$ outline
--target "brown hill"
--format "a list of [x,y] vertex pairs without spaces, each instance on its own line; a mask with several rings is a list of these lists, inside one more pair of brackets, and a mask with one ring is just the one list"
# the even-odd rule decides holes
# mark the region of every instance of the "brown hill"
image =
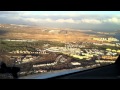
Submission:
[[53,28],[45,28],[30,26],[21,25],[7,24],[0,24],[0,38],[18,39],[30,39],[43,40],[58,41],[65,42],[69,42],[84,41],[93,41],[90,39],[94,36],[91,36],[82,32],[77,30],[78,31],[71,29],[73,30],[69,29],[65,29]]

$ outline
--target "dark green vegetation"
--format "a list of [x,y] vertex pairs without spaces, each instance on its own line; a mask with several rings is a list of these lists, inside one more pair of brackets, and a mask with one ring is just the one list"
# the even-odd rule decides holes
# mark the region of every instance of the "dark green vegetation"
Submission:
[[0,42],[0,52],[9,52],[17,50],[24,50],[22,51],[26,50],[31,51],[35,51],[35,48],[38,48],[43,49],[47,47],[55,46],[62,47],[64,46],[64,43],[56,42],[49,41],[45,41],[41,40],[32,42],[27,42],[13,41],[6,41],[1,39]]
[[115,46],[104,45],[100,46],[92,44],[87,44],[85,48],[86,49],[95,49],[102,50],[106,50],[108,48],[117,50],[118,49],[120,48]]
[[96,47],[101,50],[106,50],[108,48],[118,50],[116,49],[120,49],[118,47],[112,46],[103,45],[101,46]]

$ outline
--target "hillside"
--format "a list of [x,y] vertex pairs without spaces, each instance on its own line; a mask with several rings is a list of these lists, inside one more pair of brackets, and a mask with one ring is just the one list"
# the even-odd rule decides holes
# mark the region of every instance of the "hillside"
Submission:
[[69,42],[84,41],[90,41],[90,39],[94,36],[91,36],[82,32],[82,31],[72,29],[68,29],[64,28],[66,29],[52,28],[46,28],[34,26],[21,25],[9,24],[0,24],[0,38],[18,39],[29,39],[44,40],[56,41]]

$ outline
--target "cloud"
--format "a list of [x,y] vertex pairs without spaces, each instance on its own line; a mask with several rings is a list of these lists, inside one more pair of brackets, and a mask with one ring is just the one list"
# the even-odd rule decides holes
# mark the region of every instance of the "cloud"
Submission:
[[29,22],[37,23],[44,22],[53,22],[55,21],[49,18],[44,19],[36,18],[25,18],[22,20]]
[[50,22],[54,22],[55,21],[49,18],[44,19],[46,20],[42,19],[42,21]]
[[56,22],[63,23],[78,23],[76,21],[71,18],[69,19],[60,19],[56,20]]
[[30,25],[40,25],[42,26],[43,24],[47,26],[51,26],[68,27],[76,28],[77,27],[82,28],[80,27],[85,28],[92,28],[90,29],[94,28],[97,29],[97,28],[101,29],[99,28],[110,28],[108,27],[104,27],[107,26],[111,26],[110,30],[111,29],[114,28],[118,28],[120,23],[120,16],[119,14],[115,15],[106,15],[90,14],[83,14],[79,13],[77,14],[76,12],[72,12],[66,13],[68,12],[63,13],[59,12],[60,13],[54,13],[50,12],[50,14],[48,13],[43,13],[43,11],[40,15],[40,13],[35,13],[32,11],[33,12],[27,11],[0,11],[0,23],[4,22],[9,23],[7,22],[15,24],[17,23],[20,24],[25,24],[23,23]]
[[5,14],[3,15],[8,14],[6,15],[10,14],[8,15],[13,14],[18,14],[17,10],[16,12],[14,11],[0,11],[0,15],[1,15]]
[[81,23],[85,23],[94,24],[99,24],[103,23],[99,20],[95,19],[83,19],[82,18]]
[[76,23],[75,20],[71,19],[73,18],[67,19],[60,19],[54,20],[50,18],[41,19],[39,18],[40,19],[34,18],[27,18],[23,19],[24,21],[35,22],[37,23],[42,22],[46,22],[59,23]]
[[103,20],[104,22],[108,22],[113,23],[120,24],[120,19],[115,17],[113,17],[106,20]]
[[39,20],[34,18],[26,18],[22,20],[25,20],[23,21],[34,22],[39,22]]
[[56,20],[49,18],[42,19],[40,18],[24,18],[24,19],[19,17],[15,17],[11,19],[19,19],[29,22],[38,23],[42,22],[46,23],[44,22],[49,23],[65,23],[78,24],[82,23],[95,24],[100,24],[103,23],[99,20],[95,19],[87,19],[75,20],[71,18],[67,19],[56,19]]
[[[44,13],[40,14],[36,14],[32,11],[33,12],[26,11],[22,11],[16,12],[18,11],[14,12],[16,11],[3,11],[1,12],[0,13],[0,14],[4,15],[1,17],[7,18],[12,20],[10,21],[14,20],[18,20],[22,21],[20,20],[27,22],[36,23],[45,22],[50,23],[48,22],[53,23],[65,23],[78,24],[82,23],[93,24],[99,24],[111,22],[112,23],[119,23],[119,22],[118,18],[110,18],[106,19],[107,17],[105,19],[101,20],[99,19],[104,17],[106,16],[101,15],[93,15],[89,14],[91,15],[85,14],[87,15],[83,14],[79,14],[81,13],[77,14],[76,12],[68,12],[60,14],[60,11],[58,15],[58,13],[54,13],[48,14],[47,13],[43,14]],[[8,16],[3,16],[6,15]]]

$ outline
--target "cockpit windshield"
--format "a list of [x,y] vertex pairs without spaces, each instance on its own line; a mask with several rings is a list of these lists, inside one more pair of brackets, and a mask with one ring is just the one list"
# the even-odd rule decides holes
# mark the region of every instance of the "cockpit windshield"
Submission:
[[115,61],[118,57],[120,53],[120,11],[0,11],[0,78],[3,79],[8,79],[19,78],[31,75],[41,75],[46,74],[49,76],[51,73],[56,74],[56,72],[61,72],[64,74],[71,71],[71,72],[79,70],[84,70],[98,67],[110,64],[115,63]]

